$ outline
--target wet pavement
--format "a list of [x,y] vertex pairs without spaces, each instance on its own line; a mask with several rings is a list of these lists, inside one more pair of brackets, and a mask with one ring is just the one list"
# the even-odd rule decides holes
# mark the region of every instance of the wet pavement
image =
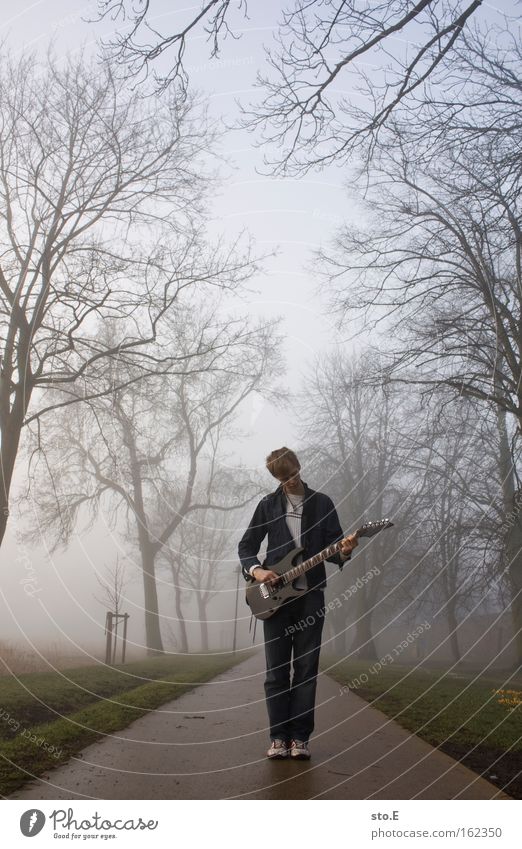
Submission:
[[326,675],[320,674],[317,696],[316,731],[311,741],[312,761],[268,761],[264,755],[269,742],[263,689],[264,657],[262,650],[221,675],[142,717],[123,730],[116,732],[85,748],[77,757],[33,780],[8,798],[18,799],[216,799],[510,799],[502,791],[445,754],[406,731],[355,694],[341,692],[340,686]]

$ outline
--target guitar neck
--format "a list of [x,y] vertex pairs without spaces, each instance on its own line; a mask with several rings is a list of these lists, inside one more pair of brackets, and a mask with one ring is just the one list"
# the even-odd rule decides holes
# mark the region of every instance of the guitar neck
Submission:
[[329,546],[297,566],[294,567],[286,572],[281,576],[284,583],[290,583],[301,575],[321,562],[329,558],[340,551],[342,540]]

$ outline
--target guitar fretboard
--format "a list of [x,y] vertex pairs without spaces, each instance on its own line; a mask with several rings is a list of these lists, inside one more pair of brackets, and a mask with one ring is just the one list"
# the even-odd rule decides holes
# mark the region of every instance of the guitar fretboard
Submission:
[[327,559],[340,551],[342,540],[331,545],[292,569],[284,573],[281,577],[283,583],[285,584],[290,583],[301,575],[321,562]]

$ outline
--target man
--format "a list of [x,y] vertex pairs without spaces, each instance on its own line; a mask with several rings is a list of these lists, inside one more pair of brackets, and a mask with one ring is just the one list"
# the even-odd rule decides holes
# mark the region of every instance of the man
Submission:
[[[314,713],[316,686],[324,613],[325,566],[322,562],[297,578],[296,585],[307,589],[301,596],[286,601],[272,617],[263,620],[267,674],[264,686],[270,727],[271,745],[266,754],[270,758],[310,759],[308,741],[314,727]],[[295,563],[311,557],[343,537],[336,510],[329,497],[308,487],[301,479],[299,462],[296,454],[285,446],[270,453],[266,460],[266,468],[279,482],[277,489],[259,502],[251,521],[238,545],[238,552],[245,579],[266,582],[278,581],[279,576],[271,568],[295,547],[302,546],[304,550]],[[343,541],[340,553],[330,558],[340,569],[358,543],[354,533]],[[263,566],[257,557],[262,541],[268,534],[267,553]],[[293,661],[293,677],[290,683],[290,662]]]

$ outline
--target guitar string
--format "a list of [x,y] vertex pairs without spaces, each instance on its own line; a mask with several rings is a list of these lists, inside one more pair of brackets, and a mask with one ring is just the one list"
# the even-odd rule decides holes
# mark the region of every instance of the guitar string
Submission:
[[[341,539],[338,543],[333,544],[307,560],[280,576],[280,580],[282,584],[287,584],[321,561],[326,559],[339,551],[342,541]],[[359,536],[364,536],[363,532],[371,529],[376,532],[381,528],[391,524],[389,519],[384,519],[377,522],[368,522],[355,532]],[[276,587],[268,586],[269,595],[274,595],[277,591]],[[289,498],[290,503],[294,506]]]
[[[283,584],[289,583],[309,569],[321,561],[326,559],[339,551],[342,540],[337,543],[323,550],[316,555],[285,573],[281,578]],[[362,536],[362,532],[371,528],[377,529],[380,525],[384,526],[389,520],[385,519],[378,522],[369,522],[363,525],[356,533]],[[291,499],[289,499],[293,507]]]

